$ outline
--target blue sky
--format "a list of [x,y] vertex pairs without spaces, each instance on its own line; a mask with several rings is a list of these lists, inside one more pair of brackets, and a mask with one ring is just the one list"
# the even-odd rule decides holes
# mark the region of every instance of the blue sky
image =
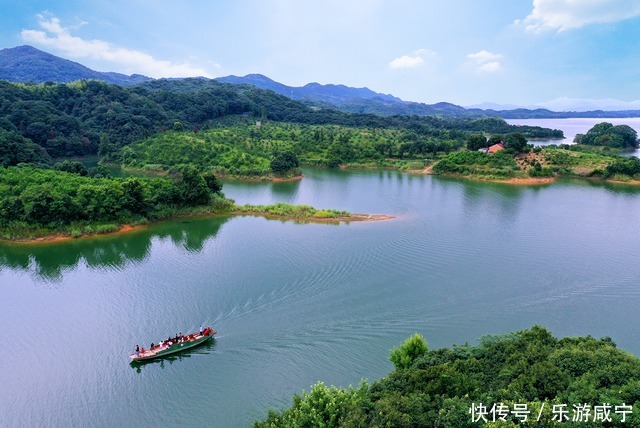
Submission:
[[153,77],[175,77],[201,75],[212,77],[260,73],[285,84],[299,86],[311,82],[344,84],[389,93],[407,100],[430,103],[446,101],[466,106],[487,101],[525,105],[566,97],[592,99],[612,98],[627,101],[640,100],[640,0],[260,0],[198,0],[182,1],[150,0],[112,0],[104,3],[75,0],[48,1],[0,0],[0,49],[27,44],[102,71],[144,74]]

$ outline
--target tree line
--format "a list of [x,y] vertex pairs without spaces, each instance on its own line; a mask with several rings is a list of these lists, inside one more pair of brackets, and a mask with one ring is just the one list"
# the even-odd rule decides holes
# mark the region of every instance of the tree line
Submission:
[[[438,117],[400,116],[382,117],[369,114],[352,114],[326,108],[314,108],[267,90],[260,89],[247,85],[232,85],[211,80],[195,79],[156,80],[125,87],[94,81],[81,81],[65,84],[45,83],[36,85],[0,81],[0,130],[10,133],[0,137],[0,153],[10,145],[32,143],[46,150],[49,157],[65,157],[98,153],[101,143],[105,150],[114,150],[169,129],[178,121],[185,130],[196,131],[208,127],[213,120],[227,115],[248,114],[256,118],[312,125],[336,125],[352,127],[390,128],[401,129],[442,139],[465,139],[468,132],[508,133],[518,130],[529,137],[556,137],[559,132],[536,127],[514,127],[497,118],[468,119],[451,117]],[[34,160],[40,160],[36,154],[30,154]],[[1,158],[2,164],[8,164],[9,160]],[[30,152],[31,148],[25,148],[24,153]]]
[[[481,337],[477,346],[466,345],[430,350],[421,335],[413,335],[401,346],[392,351],[390,357],[396,369],[383,379],[346,389],[326,386],[322,383],[315,384],[309,392],[294,396],[291,407],[278,411],[270,410],[266,419],[255,422],[254,427],[449,427],[490,426],[495,418],[494,426],[558,426],[558,413],[553,414],[554,404],[566,410],[564,423],[573,426],[639,426],[640,417],[640,360],[617,347],[610,338],[572,337],[558,339],[543,327],[535,326],[530,329],[508,334]],[[595,406],[608,405],[610,422],[594,422]],[[575,405],[590,409],[588,415],[573,421]],[[497,416],[490,412],[494,404],[504,411]],[[530,412],[524,422],[522,413],[513,412],[517,408]]]
[[171,178],[136,178],[91,177],[81,169],[69,172],[74,166],[61,164],[59,170],[38,168],[30,165],[0,168],[0,227],[5,238],[36,229],[62,230],[67,226],[106,223],[135,223],[153,219],[164,218],[185,209],[201,206],[210,206],[212,210],[228,205],[221,192],[223,186],[213,174],[202,174],[193,167],[184,167]]

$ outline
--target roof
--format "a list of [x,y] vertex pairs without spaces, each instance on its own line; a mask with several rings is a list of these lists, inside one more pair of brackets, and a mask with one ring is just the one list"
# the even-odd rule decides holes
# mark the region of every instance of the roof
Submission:
[[489,147],[488,152],[489,153],[495,153],[499,151],[504,149],[503,141],[493,145]]

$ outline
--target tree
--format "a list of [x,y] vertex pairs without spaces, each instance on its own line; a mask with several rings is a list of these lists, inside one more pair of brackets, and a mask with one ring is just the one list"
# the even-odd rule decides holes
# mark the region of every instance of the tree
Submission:
[[527,140],[522,134],[518,133],[512,133],[507,136],[505,142],[504,140],[504,145],[505,149],[513,149],[517,153],[523,152],[527,147]]
[[179,194],[183,202],[189,205],[203,205],[209,203],[210,199],[209,189],[205,180],[196,168],[192,164],[181,168],[181,177],[176,185]]
[[475,151],[481,148],[487,147],[487,140],[485,136],[481,134],[473,134],[468,137],[467,142],[467,146],[468,150],[473,151]]
[[45,164],[49,162],[50,158],[46,150],[29,140],[23,137],[15,131],[6,131],[0,128],[0,166],[12,166],[21,163],[30,163]]
[[401,347],[393,349],[390,355],[390,359],[393,363],[397,371],[410,368],[416,360],[427,352],[428,348],[427,342],[422,335],[415,333],[405,341]]
[[299,161],[297,157],[293,152],[289,151],[284,151],[276,154],[270,163],[270,167],[273,172],[280,175],[283,175],[292,170],[299,167]]
[[584,135],[580,134],[576,135],[574,141],[579,144],[604,146],[616,148],[638,147],[637,132],[627,125],[613,125],[607,122],[603,122],[595,125]]
[[87,176],[88,172],[87,168],[80,162],[76,161],[65,160],[62,162],[58,162],[54,165],[54,169],[83,176]]
[[100,133],[100,141],[98,151],[99,156],[106,161],[110,161],[114,160],[117,155],[118,149],[116,145],[111,143],[109,137],[107,133]]
[[496,144],[497,144],[504,141],[504,136],[499,134],[494,134],[496,135],[491,135],[487,143],[489,147],[490,146]]
[[207,185],[207,186],[212,193],[220,193],[222,189],[223,184],[222,183],[215,175],[212,171],[210,171],[203,174],[202,175]]
[[123,198],[122,207],[134,213],[140,214],[144,214],[149,210],[149,205],[146,199],[144,189],[139,179],[132,177],[126,180],[122,183],[123,193]]

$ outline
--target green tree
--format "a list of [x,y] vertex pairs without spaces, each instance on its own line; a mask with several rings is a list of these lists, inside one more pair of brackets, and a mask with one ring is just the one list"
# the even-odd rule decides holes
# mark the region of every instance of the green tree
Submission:
[[416,333],[405,341],[401,347],[393,349],[390,355],[390,359],[393,363],[397,371],[410,368],[416,360],[427,352],[428,348],[427,342],[422,335]]
[[181,178],[177,181],[176,185],[179,195],[183,202],[189,205],[204,205],[210,202],[210,197],[209,188],[205,179],[193,165],[187,165],[180,170]]
[[574,141],[579,144],[604,146],[621,149],[619,148],[635,147],[638,145],[637,132],[627,125],[614,125],[608,122],[603,122],[595,125],[585,134],[577,134]]
[[283,175],[294,169],[299,167],[299,161],[297,156],[293,152],[289,151],[284,151],[276,154],[273,158],[270,163],[270,167],[273,172],[279,175]]
[[490,136],[487,143],[489,146],[497,144],[501,142],[504,142],[505,138],[503,135],[499,134],[495,134]]
[[126,209],[133,213],[140,214],[146,214],[150,207],[145,195],[144,188],[140,180],[134,177],[130,177],[122,183],[123,193],[123,198],[122,205],[123,209]]
[[30,140],[23,137],[18,133],[14,131],[7,131],[0,128],[0,166],[6,167],[16,165],[20,163],[26,163],[47,164],[51,160],[47,151]]
[[480,134],[473,134],[468,137],[466,145],[467,145],[468,150],[474,151],[479,149],[482,148],[487,147],[487,139],[484,135]]
[[223,185],[222,183],[216,176],[212,171],[210,171],[203,174],[202,175],[207,185],[207,186],[212,193],[221,193]]
[[517,153],[523,152],[527,147],[527,139],[520,133],[514,133],[507,135],[507,136],[504,142],[504,147],[507,149],[513,149]]
[[83,176],[87,176],[88,172],[87,168],[80,162],[76,161],[65,160],[61,162],[57,162],[54,166],[54,169]]

